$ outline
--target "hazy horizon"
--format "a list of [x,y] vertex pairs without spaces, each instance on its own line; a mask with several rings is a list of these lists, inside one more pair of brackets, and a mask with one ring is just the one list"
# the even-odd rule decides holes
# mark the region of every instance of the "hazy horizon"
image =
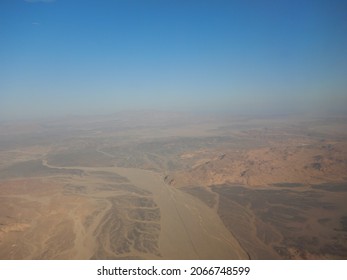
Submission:
[[345,1],[260,1],[256,3],[243,1],[124,1],[10,0],[3,0],[0,6],[0,120],[94,114],[110,114],[122,111],[143,110],[198,112],[222,112],[240,114],[335,114],[347,113],[347,35],[347,5]]

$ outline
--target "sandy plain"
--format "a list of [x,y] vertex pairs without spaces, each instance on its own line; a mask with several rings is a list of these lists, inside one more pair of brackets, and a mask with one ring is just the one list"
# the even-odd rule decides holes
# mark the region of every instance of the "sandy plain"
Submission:
[[75,118],[45,121],[0,123],[0,259],[301,259],[347,259],[347,122],[345,117],[323,118],[256,118],[228,116],[197,116],[154,112],[145,114],[143,112],[123,115]]

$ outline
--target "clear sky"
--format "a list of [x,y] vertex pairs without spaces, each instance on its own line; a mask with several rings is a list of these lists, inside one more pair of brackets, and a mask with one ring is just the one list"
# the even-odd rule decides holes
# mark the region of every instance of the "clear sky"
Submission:
[[347,1],[343,0],[270,0],[266,1],[256,0],[99,0],[0,0],[0,119],[36,117],[60,114],[111,113],[123,110],[154,109],[173,110],[221,111],[240,113],[297,113],[305,111],[328,112],[342,112],[347,110]]

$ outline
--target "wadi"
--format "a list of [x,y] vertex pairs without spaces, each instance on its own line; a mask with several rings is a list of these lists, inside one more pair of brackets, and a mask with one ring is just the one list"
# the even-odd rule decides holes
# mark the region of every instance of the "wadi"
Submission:
[[0,122],[0,259],[233,259],[347,259],[347,118],[343,116],[326,117],[203,115],[151,111],[125,113],[103,116],[70,117],[48,120]]

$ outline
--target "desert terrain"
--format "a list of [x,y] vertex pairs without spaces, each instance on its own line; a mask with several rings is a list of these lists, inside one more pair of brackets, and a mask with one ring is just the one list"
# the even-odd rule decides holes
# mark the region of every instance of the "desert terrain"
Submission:
[[343,116],[323,117],[274,116],[262,117],[187,114],[158,112],[129,112],[107,116],[67,117],[63,119],[0,122],[0,259],[347,259],[347,118]]

